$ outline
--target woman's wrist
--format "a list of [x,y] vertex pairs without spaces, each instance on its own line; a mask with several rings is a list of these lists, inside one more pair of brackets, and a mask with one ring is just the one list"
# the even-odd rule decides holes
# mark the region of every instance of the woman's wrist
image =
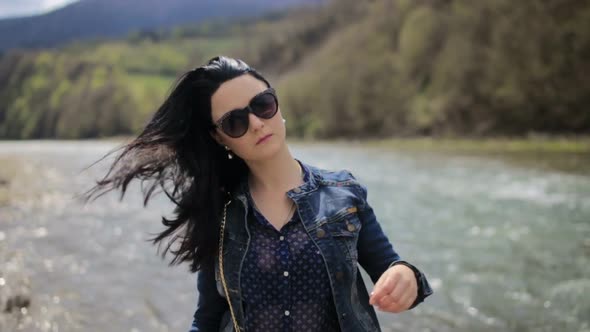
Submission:
[[424,293],[424,289],[423,276],[421,272],[413,265],[406,261],[402,260],[394,261],[390,266],[390,268],[396,265],[403,265],[409,268],[413,271],[416,280],[417,286],[417,295],[415,300],[412,304],[408,309],[412,309],[413,308],[423,301],[426,296]]

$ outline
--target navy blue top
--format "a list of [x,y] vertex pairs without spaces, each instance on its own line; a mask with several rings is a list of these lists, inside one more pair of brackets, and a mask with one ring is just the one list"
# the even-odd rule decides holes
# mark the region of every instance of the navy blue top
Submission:
[[[338,319],[332,297],[330,283],[323,257],[305,230],[297,211],[290,220],[279,232],[255,207],[249,191],[247,191],[249,210],[254,213],[254,218],[248,218],[251,237],[250,245],[245,257],[241,279],[246,326],[246,331],[319,331],[324,332],[339,331]],[[308,182],[309,176],[304,169],[304,181]]]

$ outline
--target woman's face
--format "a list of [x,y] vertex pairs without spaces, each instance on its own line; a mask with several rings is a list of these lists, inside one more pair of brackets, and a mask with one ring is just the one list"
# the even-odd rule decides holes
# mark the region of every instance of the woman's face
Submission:
[[[271,119],[263,119],[258,117],[252,113],[248,114],[249,124],[247,131],[243,136],[236,138],[230,137],[219,128],[216,128],[212,135],[217,142],[222,145],[228,146],[231,151],[243,159],[254,161],[262,160],[270,157],[279,151],[285,143],[286,130],[279,107],[276,114]],[[248,74],[245,74],[223,83],[211,97],[211,103],[212,119],[215,124],[225,114],[233,110],[244,108],[249,105],[252,98],[268,88],[265,83]],[[259,140],[269,135],[271,136],[261,142]]]

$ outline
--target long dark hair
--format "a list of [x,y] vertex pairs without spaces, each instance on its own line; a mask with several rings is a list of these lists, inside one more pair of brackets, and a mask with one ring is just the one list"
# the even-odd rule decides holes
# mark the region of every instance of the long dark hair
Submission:
[[[162,255],[162,259],[169,250],[174,256],[169,265],[179,264],[188,260],[191,272],[197,272],[204,263],[215,256],[217,251],[220,214],[228,193],[232,191],[248,170],[244,161],[238,156],[228,159],[226,150],[212,138],[211,97],[222,83],[244,74],[249,74],[271,86],[269,82],[243,61],[219,55],[209,60],[207,64],[183,74],[178,80],[166,99],[137,138],[109,154],[120,151],[106,175],[91,189],[85,195],[86,202],[115,189],[121,189],[121,200],[133,178],[140,180],[145,206],[154,192],[163,191],[175,205],[173,219],[162,218],[162,222],[167,228],[149,241],[159,245],[163,240],[171,236]],[[178,248],[171,250],[171,246],[178,242]]]

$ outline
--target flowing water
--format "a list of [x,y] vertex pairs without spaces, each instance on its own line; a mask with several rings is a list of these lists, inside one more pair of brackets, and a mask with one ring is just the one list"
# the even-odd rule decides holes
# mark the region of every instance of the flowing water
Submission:
[[[378,314],[383,331],[590,331],[590,175],[516,163],[494,156],[400,151],[339,144],[292,144],[293,156],[322,168],[350,170],[369,190],[368,200],[398,253],[424,271],[436,293],[415,309],[399,314]],[[143,208],[138,186],[134,186],[121,203],[116,194],[108,194],[86,205],[75,198],[105,172],[106,163],[81,171],[115,147],[117,143],[100,141],[30,141],[0,143],[0,174],[13,174],[0,180],[0,331],[188,331],[197,299],[195,275],[188,272],[188,265],[169,267],[166,260],[162,260],[147,239],[162,229],[160,216],[170,216],[172,207],[162,194]]]

